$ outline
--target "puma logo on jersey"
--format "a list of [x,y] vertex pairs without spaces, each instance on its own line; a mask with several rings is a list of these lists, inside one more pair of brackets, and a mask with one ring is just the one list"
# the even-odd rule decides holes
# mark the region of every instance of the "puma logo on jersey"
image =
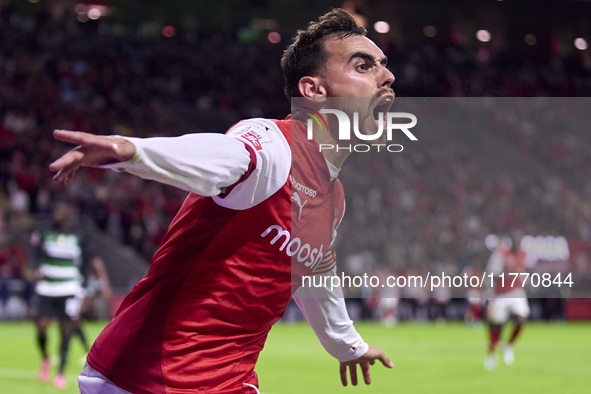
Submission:
[[301,216],[304,205],[306,204],[308,200],[306,200],[302,203],[299,195],[297,192],[293,192],[291,200],[294,201],[295,201],[299,208],[299,214],[298,219],[301,219]]

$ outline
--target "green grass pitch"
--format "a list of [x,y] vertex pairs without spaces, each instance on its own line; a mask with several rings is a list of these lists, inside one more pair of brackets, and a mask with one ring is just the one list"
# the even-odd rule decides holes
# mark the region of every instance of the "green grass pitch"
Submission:
[[[310,328],[304,323],[291,324],[278,324],[271,332],[256,369],[262,394],[315,393],[490,393],[498,394],[520,393],[589,393],[591,385],[591,323],[529,323],[515,348],[516,363],[511,368],[504,366],[499,357],[496,371],[485,371],[483,367],[486,334],[483,328],[474,329],[459,323],[435,324],[406,323],[389,328],[369,323],[357,323],[357,327],[368,343],[382,348],[397,365],[392,371],[377,365],[372,367],[372,385],[361,384],[344,388],[340,384],[337,362],[324,352]],[[84,351],[77,337],[73,340],[67,374],[69,388],[64,391],[55,389],[51,384],[42,384],[35,380],[40,357],[34,343],[34,328],[32,322],[18,323],[0,323],[0,392],[4,394],[77,393],[76,376],[83,366]],[[57,328],[53,327],[49,337],[50,349],[55,356],[59,345]],[[104,325],[87,323],[85,329],[90,339],[94,339]]]

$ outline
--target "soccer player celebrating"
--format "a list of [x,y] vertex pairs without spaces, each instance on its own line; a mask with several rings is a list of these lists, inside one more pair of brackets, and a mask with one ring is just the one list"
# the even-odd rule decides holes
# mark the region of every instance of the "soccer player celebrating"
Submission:
[[[365,383],[370,384],[369,365],[378,360],[389,369],[394,366],[379,348],[368,346],[356,331],[348,316],[343,298],[327,296],[329,290],[300,287],[294,292],[302,275],[335,274],[334,236],[344,213],[344,193],[337,175],[349,152],[319,151],[318,143],[336,143],[337,136],[327,129],[315,130],[314,139],[307,140],[305,124],[288,116],[285,120],[250,119],[239,122],[224,135],[203,133],[171,138],[125,138],[56,130],[54,138],[79,145],[50,165],[55,181],[69,183],[80,166],[111,168],[178,187],[191,192],[171,224],[162,244],[152,259],[149,272],[127,296],[114,318],[95,341],[79,379],[81,393],[183,393],[187,392],[228,393],[258,393],[258,381],[254,368],[271,326],[280,319],[293,295],[325,349],[340,361],[341,384],[347,385],[347,367],[353,385],[357,385],[357,364],[361,369]],[[334,9],[296,34],[294,41],[285,51],[281,63],[285,78],[287,98],[363,97],[392,99],[394,77],[386,68],[384,55],[349,14],[341,9]]]
[[484,364],[486,369],[490,370],[496,367],[495,351],[499,341],[503,325],[511,319],[515,322],[510,338],[503,349],[503,360],[508,367],[514,363],[513,345],[521,332],[523,324],[527,321],[530,311],[520,274],[517,278],[509,274],[525,272],[525,265],[526,253],[519,245],[519,237],[514,237],[510,242],[508,238],[504,240],[500,237],[497,247],[493,252],[487,264],[486,271],[498,275],[505,273],[503,281],[496,280],[493,288],[494,296],[489,302],[486,310],[489,329],[489,348]]

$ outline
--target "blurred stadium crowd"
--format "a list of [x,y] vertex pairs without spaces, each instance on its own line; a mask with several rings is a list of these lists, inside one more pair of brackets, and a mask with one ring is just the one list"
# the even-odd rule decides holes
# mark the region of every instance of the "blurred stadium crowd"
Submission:
[[[588,115],[569,101],[544,99],[540,100],[524,100],[523,107],[507,108],[519,100],[496,100],[497,105],[478,112],[478,120],[496,137],[518,152],[518,160],[508,163],[502,149],[507,145],[491,146],[493,163],[479,159],[482,152],[474,149],[464,141],[443,136],[444,131],[434,130],[420,140],[420,149],[410,150],[409,154],[389,155],[354,154],[340,176],[348,195],[348,221],[343,221],[339,230],[340,238],[348,241],[340,246],[346,256],[360,250],[372,250],[378,259],[399,270],[429,268],[436,262],[447,267],[446,272],[458,272],[467,265],[483,266],[490,252],[483,241],[488,234],[555,235],[590,240],[591,230],[589,226],[591,187],[588,181],[591,156],[585,147],[590,135],[584,131]],[[520,170],[519,165],[525,167],[533,163],[535,170]],[[526,111],[533,112],[528,116],[523,116]]]
[[[48,212],[53,195],[66,195],[81,214],[90,216],[98,228],[150,258],[187,193],[118,173],[96,170],[83,170],[70,188],[52,183],[47,165],[68,147],[51,139],[51,131],[57,128],[133,136],[170,136],[202,131],[222,132],[235,121],[248,117],[286,117],[290,105],[284,97],[279,61],[285,42],[275,46],[264,39],[246,44],[233,37],[207,33],[145,39],[128,31],[124,39],[106,25],[98,32],[73,28],[45,15],[21,15],[4,8],[0,14],[0,197],[0,272],[4,278],[18,278],[28,257],[9,237],[11,226],[32,224],[18,219]],[[423,139],[420,150],[406,155],[354,155],[340,176],[347,194],[347,217],[339,231],[338,253],[344,269],[356,274],[360,255],[366,266],[401,273],[421,272],[434,264],[453,274],[468,266],[483,267],[489,254],[482,240],[487,234],[517,230],[530,234],[554,234],[590,240],[591,160],[589,133],[584,133],[584,124],[567,123],[569,107],[553,108],[552,101],[537,108],[499,108],[488,111],[493,136],[518,150],[524,159],[543,163],[535,176],[524,177],[509,171],[493,171],[464,143],[450,139]],[[511,97],[560,96],[585,97],[591,94],[591,69],[578,57],[544,59],[516,58],[505,53],[483,54],[454,44],[422,46],[403,50],[391,43],[378,41],[390,60],[389,67],[396,76],[394,88],[398,97],[452,97],[475,96]],[[539,129],[518,120],[518,111],[531,111],[547,120],[547,127]],[[8,282],[3,279],[2,298]]]

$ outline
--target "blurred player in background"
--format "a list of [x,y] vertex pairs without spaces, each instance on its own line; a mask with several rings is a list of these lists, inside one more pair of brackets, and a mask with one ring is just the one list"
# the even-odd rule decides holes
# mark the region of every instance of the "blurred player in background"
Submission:
[[[307,140],[305,125],[289,117],[284,120],[250,119],[236,124],[225,134],[196,134],[173,138],[120,138],[57,130],[54,134],[57,139],[80,145],[50,165],[51,171],[58,171],[54,179],[69,184],[76,170],[82,166],[111,168],[178,187],[191,192],[173,221],[159,249],[152,259],[149,272],[124,300],[115,317],[95,341],[79,379],[81,393],[181,393],[189,392],[226,393],[258,393],[258,380],[254,368],[271,326],[282,317],[292,295],[292,245],[316,252],[307,265],[298,256],[297,275],[336,274],[334,239],[344,212],[344,194],[337,176],[350,151],[318,151],[318,141],[337,143],[337,137],[328,130],[317,130],[314,140]],[[395,79],[385,66],[385,56],[348,12],[336,8],[297,34],[293,44],[285,51],[281,63],[286,83],[287,98],[368,97],[379,103],[391,105],[394,95],[390,87]],[[361,366],[364,382],[370,384],[369,366],[377,360],[390,369],[393,365],[380,349],[366,345],[348,317],[343,298],[330,297],[328,289],[299,287],[294,298],[326,350],[340,361],[339,371],[343,385],[347,385],[347,367],[353,384],[357,385],[357,365]],[[307,234],[295,232],[299,223],[312,224],[306,228]],[[292,200],[302,201],[301,190],[307,190],[304,204],[292,205]]]
[[[377,306],[380,322],[387,327],[394,327],[397,323],[398,309],[400,298],[400,288],[396,286],[386,286],[382,288],[376,288],[377,293]],[[395,277],[394,272],[385,267],[382,267],[376,271],[375,275],[380,278],[380,283],[387,283],[387,279],[390,277]]]
[[[525,272],[525,265],[526,253],[520,246],[520,236],[514,235],[511,239],[499,237],[499,241],[488,262],[485,272],[494,274],[496,278],[492,290],[494,294],[488,303],[486,311],[490,337],[488,353],[485,359],[485,368],[489,370],[494,369],[496,365],[495,351],[499,342],[503,325],[512,319],[514,323],[513,329],[508,341],[502,349],[504,362],[508,367],[514,363],[513,345],[518,337],[530,313],[527,297],[520,274],[516,277],[512,274]],[[498,275],[505,273],[503,281],[499,280]]]
[[[470,286],[466,291],[466,298],[467,308],[464,315],[464,319],[465,323],[470,325],[475,328],[480,326],[484,311],[484,303],[485,299],[484,290],[478,286]],[[462,272],[469,277],[481,277],[483,271],[478,270],[471,266],[467,266]]]
[[84,297],[82,271],[84,242],[81,232],[72,225],[72,207],[67,203],[62,201],[54,203],[52,211],[52,224],[49,228],[33,232],[30,243],[37,248],[37,268],[34,275],[37,280],[35,287],[36,298],[35,319],[37,330],[37,342],[42,355],[42,362],[38,377],[41,382],[48,382],[50,371],[50,360],[47,348],[47,329],[49,324],[55,320],[59,321],[61,338],[59,370],[53,382],[56,387],[62,389],[66,388],[66,381],[64,377],[64,369],[67,361],[70,338],[77,328],[81,305]]

